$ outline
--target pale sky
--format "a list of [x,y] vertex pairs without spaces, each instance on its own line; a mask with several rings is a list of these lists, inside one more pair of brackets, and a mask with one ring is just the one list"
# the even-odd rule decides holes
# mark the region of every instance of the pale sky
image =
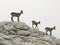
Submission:
[[[49,27],[53,27],[55,25],[56,26],[56,30],[54,30],[52,34],[54,34],[52,35],[58,38],[60,38],[60,19],[59,21],[60,17],[60,0],[0,0],[0,22],[3,21],[11,21],[10,18],[11,17],[10,13],[13,12],[20,12],[21,10],[22,9],[24,13],[24,15],[23,13],[20,17],[20,21],[24,22],[30,26],[31,26],[31,22],[32,20],[36,20],[37,22],[40,21],[41,23],[39,26],[40,31],[41,31],[45,32],[44,28],[48,26]],[[14,16],[15,22],[17,20]]]

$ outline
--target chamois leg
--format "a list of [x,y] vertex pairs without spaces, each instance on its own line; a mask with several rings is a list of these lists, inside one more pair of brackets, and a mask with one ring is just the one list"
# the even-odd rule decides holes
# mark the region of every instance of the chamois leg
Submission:
[[37,26],[38,31],[39,29],[39,27]]
[[19,23],[19,17],[17,17],[18,21]]
[[12,15],[11,20],[13,23],[13,17]]
[[35,25],[35,30],[37,27],[37,25]]
[[33,29],[33,24],[32,27]]
[[48,35],[47,31],[46,30],[46,35]]
[[32,23],[32,28],[34,28],[33,24]]
[[52,32],[50,30],[50,35],[52,35]]

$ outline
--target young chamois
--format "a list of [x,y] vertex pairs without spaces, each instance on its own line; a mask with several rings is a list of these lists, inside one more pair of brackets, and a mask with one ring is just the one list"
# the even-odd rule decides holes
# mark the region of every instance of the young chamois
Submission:
[[56,27],[55,26],[51,28],[50,27],[46,27],[45,29],[46,31],[46,35],[48,35],[48,33],[47,33],[49,30],[51,36],[52,34],[53,28],[55,30]]
[[39,22],[41,21],[37,22],[33,20],[32,23],[32,28],[34,24],[35,25],[35,29],[38,28],[39,30],[38,25],[39,24],[41,23]]
[[17,17],[19,23],[19,18],[22,13],[23,15],[23,11],[22,9],[20,13],[12,12],[11,15],[12,16],[11,19],[12,23],[14,21],[13,18],[13,17]]

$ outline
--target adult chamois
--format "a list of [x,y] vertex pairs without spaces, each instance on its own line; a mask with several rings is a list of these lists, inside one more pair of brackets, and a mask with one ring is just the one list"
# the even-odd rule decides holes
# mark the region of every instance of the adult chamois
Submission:
[[53,28],[55,30],[56,27],[55,26],[51,28],[50,27],[46,27],[45,29],[46,31],[46,35],[48,35],[48,33],[47,33],[49,30],[51,36],[52,34]]
[[13,17],[17,17],[19,23],[19,18],[22,13],[23,15],[23,11],[22,9],[20,13],[14,12],[11,13],[11,17],[12,15],[11,19],[12,23],[14,21],[13,18]]
[[32,27],[34,27],[33,25],[35,25],[35,30],[37,27],[39,30],[38,25],[39,23],[40,25],[40,21],[38,22],[37,22],[33,20],[32,22]]

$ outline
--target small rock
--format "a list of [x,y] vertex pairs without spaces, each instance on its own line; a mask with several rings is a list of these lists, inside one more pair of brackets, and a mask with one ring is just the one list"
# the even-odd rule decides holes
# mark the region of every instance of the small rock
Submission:
[[17,30],[17,34],[23,36],[30,36],[31,33],[28,31],[19,30],[18,32]]

